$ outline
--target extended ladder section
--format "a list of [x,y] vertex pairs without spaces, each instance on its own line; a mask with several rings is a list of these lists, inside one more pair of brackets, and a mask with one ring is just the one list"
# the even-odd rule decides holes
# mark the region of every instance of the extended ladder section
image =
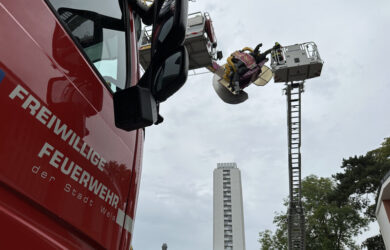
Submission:
[[[184,44],[187,49],[189,57],[189,69],[196,69],[211,66],[213,61],[217,60],[222,58],[222,52],[216,50],[217,42],[212,23],[212,21],[208,13],[197,12],[188,15],[187,29]],[[142,32],[139,41],[139,54],[140,62],[143,68],[146,69],[150,63],[151,38],[152,32],[152,26],[146,26]]]
[[300,81],[296,82],[287,83],[287,85],[285,93],[287,97],[288,113],[287,112],[288,120],[288,136],[289,180],[289,195],[290,199],[288,211],[288,250],[297,249],[305,249],[305,239],[304,216],[301,200],[301,155],[300,151],[301,141],[301,94],[303,91],[304,81]]
[[305,249],[305,221],[301,198],[301,153],[300,149],[301,145],[301,94],[304,89],[304,80],[320,76],[323,64],[318,51],[317,47],[314,42],[299,44],[284,47],[271,51],[271,67],[274,74],[274,82],[285,82],[286,86],[285,93],[287,97],[287,103],[288,109],[287,113],[288,123],[288,148],[289,182],[289,194],[288,223],[288,250],[300,250]]

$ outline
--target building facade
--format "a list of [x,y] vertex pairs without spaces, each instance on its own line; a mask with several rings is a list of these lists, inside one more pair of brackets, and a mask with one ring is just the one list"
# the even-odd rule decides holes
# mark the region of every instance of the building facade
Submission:
[[218,163],[213,175],[214,182],[213,193],[213,250],[245,250],[245,237],[244,228],[243,205],[241,177],[240,171],[237,167],[236,163]]
[[379,225],[381,234],[385,245],[386,249],[390,249],[390,172],[388,172],[382,180],[381,183],[380,187],[378,191],[379,193],[377,197],[376,210],[376,215],[377,221]]

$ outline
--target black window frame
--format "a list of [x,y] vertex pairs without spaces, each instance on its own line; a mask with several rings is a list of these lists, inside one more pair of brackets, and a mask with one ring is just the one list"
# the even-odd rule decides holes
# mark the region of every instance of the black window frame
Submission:
[[[125,89],[131,86],[132,75],[136,72],[132,72],[132,62],[133,64],[132,58],[131,43],[130,39],[131,35],[130,22],[130,14],[129,7],[126,0],[119,0],[122,7],[122,11],[124,15],[125,26],[125,35],[126,57],[126,68],[125,85]],[[72,32],[68,27],[66,23],[62,20],[57,11],[50,2],[50,0],[44,0],[55,16],[72,40],[85,59],[93,69],[99,78],[102,83],[110,93],[112,96],[115,92],[110,88],[101,74],[89,58],[84,49],[72,33]]]

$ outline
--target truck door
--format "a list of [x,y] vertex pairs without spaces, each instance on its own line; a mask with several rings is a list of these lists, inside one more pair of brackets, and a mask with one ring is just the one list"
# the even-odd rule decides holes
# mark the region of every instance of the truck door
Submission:
[[[127,132],[115,128],[112,98],[114,92],[136,83],[137,75],[136,49],[134,35],[130,28],[131,13],[123,0],[57,0],[37,1],[5,0],[0,3],[0,67],[1,76],[0,87],[0,224],[7,223],[7,227],[1,226],[0,248],[10,246],[26,250],[33,245],[41,248],[101,248],[116,249],[128,246],[137,193],[143,140],[142,130]],[[121,243],[123,236],[127,237],[126,244]]]

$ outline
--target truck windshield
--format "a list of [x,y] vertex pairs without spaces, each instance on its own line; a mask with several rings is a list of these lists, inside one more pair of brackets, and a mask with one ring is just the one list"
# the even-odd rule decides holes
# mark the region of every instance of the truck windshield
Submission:
[[74,38],[84,51],[87,56],[104,79],[111,90],[115,92],[117,88],[124,89],[126,84],[126,26],[125,15],[122,11],[123,6],[121,6],[122,1],[114,0],[49,0],[49,1],[58,14],[60,18],[70,31]]

